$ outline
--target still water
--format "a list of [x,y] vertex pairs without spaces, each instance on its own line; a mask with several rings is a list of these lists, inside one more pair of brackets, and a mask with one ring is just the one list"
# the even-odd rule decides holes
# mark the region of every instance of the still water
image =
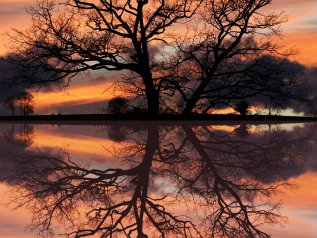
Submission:
[[139,238],[152,237],[224,237],[237,238],[241,237],[310,238],[317,238],[317,124],[259,124],[221,125],[206,123],[110,122],[105,124],[91,125],[0,124],[0,238],[15,237],[23,238],[36,237],[135,237]]

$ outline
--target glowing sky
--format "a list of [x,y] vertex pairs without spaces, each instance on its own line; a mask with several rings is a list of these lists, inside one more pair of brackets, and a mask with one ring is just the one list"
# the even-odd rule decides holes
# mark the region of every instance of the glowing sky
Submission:
[[[281,42],[286,46],[293,46],[300,52],[290,58],[308,66],[317,66],[317,59],[316,55],[317,51],[317,0],[274,0],[268,10],[280,12],[282,10],[288,19],[288,23],[283,24],[283,37]],[[89,86],[85,85],[85,90],[80,90],[78,84],[76,89],[67,89],[62,92],[60,91],[48,94],[44,93],[37,93],[36,113],[49,113],[57,111],[56,106],[67,103],[73,103],[76,105],[91,103],[94,101],[100,102],[108,99],[112,95],[101,95],[100,91],[104,86],[103,81]],[[0,56],[9,53],[9,40],[6,32],[13,28],[24,29],[30,24],[30,18],[25,12],[25,6],[34,4],[37,0],[15,0],[11,1],[0,0]],[[91,109],[89,113],[93,113],[95,109]]]

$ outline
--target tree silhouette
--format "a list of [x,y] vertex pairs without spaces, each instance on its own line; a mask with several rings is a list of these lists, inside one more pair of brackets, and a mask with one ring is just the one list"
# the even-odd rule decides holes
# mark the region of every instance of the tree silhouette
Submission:
[[[81,72],[89,70],[127,71],[122,89],[146,100],[149,113],[156,114],[160,111],[167,112],[175,111],[187,114],[194,112],[206,112],[222,98],[226,101],[252,95],[264,89],[255,87],[257,79],[246,73],[242,74],[238,72],[252,72],[250,64],[263,55],[276,53],[278,49],[271,38],[279,33],[279,26],[286,20],[278,13],[266,12],[264,8],[271,4],[271,0],[238,1],[230,0],[201,0],[119,1],[103,0],[93,1],[67,0],[61,5],[51,1],[40,1],[36,6],[29,9],[33,22],[32,28],[27,31],[16,30],[12,37],[14,49],[26,63],[20,63],[24,68],[40,70],[51,74],[45,80],[34,77],[28,81],[32,83],[45,83],[65,78],[69,80]],[[189,34],[169,35],[178,23],[186,24]],[[181,102],[174,105],[176,109],[170,104]],[[174,97],[182,99],[176,101]]]
[[9,108],[11,111],[12,116],[14,116],[14,112],[16,107],[18,107],[20,110],[20,114],[24,116],[28,116],[30,114],[34,112],[34,98],[32,94],[28,92],[24,91],[22,92],[20,92],[14,95],[11,95],[5,99],[3,103],[5,107]]
[[20,108],[21,114],[21,115],[26,116],[34,112],[34,98],[32,94],[27,92],[21,92],[15,96],[15,104]]
[[[156,1],[149,1],[145,0],[139,1],[91,1],[71,0],[64,2],[63,7],[52,1],[40,1],[37,6],[29,9],[33,22],[32,30],[24,32],[16,30],[16,35],[12,38],[16,40],[14,47],[26,60],[35,63],[26,65],[48,72],[57,72],[44,81],[54,81],[66,77],[70,78],[82,71],[104,69],[112,71],[128,70],[140,76],[143,87],[143,94],[147,101],[149,112],[155,114],[159,109],[159,92],[152,72],[154,56],[151,51],[152,45],[156,42],[164,41],[164,34],[166,30],[176,23],[186,20],[192,16],[200,4],[198,0]],[[36,83],[37,79],[32,78],[32,83]],[[43,83],[39,78],[38,82]]]
[[108,109],[109,113],[114,114],[119,114],[126,113],[127,111],[128,103],[127,105],[127,100],[123,98],[119,97],[115,97],[115,98],[109,100],[108,105]]

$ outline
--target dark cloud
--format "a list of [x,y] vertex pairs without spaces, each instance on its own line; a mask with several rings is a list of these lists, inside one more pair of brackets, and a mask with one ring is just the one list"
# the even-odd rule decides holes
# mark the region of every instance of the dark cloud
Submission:
[[[268,82],[270,88],[270,84],[276,84],[279,88],[279,84],[285,80],[289,81],[291,85],[289,87],[285,87],[285,90],[280,90],[275,96],[275,89],[273,85],[272,89],[272,93],[267,94],[273,96],[262,95],[260,94],[253,97],[247,99],[252,105],[256,105],[269,106],[269,104],[273,104],[271,106],[282,109],[293,107],[294,103],[305,99],[305,86],[308,82],[302,78],[306,74],[308,69],[303,65],[295,61],[291,61],[285,58],[277,58],[266,55],[260,59],[260,71],[262,67],[263,68],[269,67],[268,71],[264,75],[271,79],[266,81]],[[278,94],[286,94],[283,96]],[[298,103],[295,105],[299,105]]]
[[15,70],[14,66],[7,61],[8,57],[1,57],[0,60],[0,101],[2,101],[7,97],[13,94],[15,94],[25,90],[31,86],[29,85],[17,84],[16,81],[19,81],[17,73]]
[[303,103],[298,103],[294,104],[292,108],[296,112],[302,112],[308,115],[313,115],[315,116],[317,112],[317,67],[313,67],[311,68],[306,68],[304,73],[301,75],[303,83],[303,89],[301,92],[306,101]]
[[[317,113],[317,67],[308,67],[298,62],[283,58],[278,58],[266,55],[260,58],[254,70],[256,74],[247,76],[255,82],[259,81],[259,83],[265,82],[269,88],[268,93],[259,92],[256,96],[243,98],[252,105],[259,105],[267,107],[271,104],[271,107],[279,109],[292,109],[296,113],[315,114]],[[284,80],[290,82],[290,86],[284,87],[284,89],[280,89],[279,86]],[[231,104],[241,101],[241,99],[231,100]],[[264,79],[257,80],[258,75]],[[245,76],[243,74],[241,80],[243,80]],[[251,70],[253,70],[253,66],[251,66]],[[266,89],[264,85],[262,89]]]
[[[19,56],[15,54],[8,54],[10,55],[0,57],[0,106],[6,98],[19,94],[19,93],[37,89],[44,91],[50,91],[55,90],[62,87],[65,83],[62,79],[55,82],[51,82],[43,84],[37,83],[32,83],[32,77],[36,78],[39,83],[42,80],[47,80],[51,75],[42,71],[32,72],[27,70],[27,68],[24,68],[19,65]],[[6,115],[10,114],[9,110],[2,107],[0,113],[0,115]],[[20,62],[23,63],[23,61]]]

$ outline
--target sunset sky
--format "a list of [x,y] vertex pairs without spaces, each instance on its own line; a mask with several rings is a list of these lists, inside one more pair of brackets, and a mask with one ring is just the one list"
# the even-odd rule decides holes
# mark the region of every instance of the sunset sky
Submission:
[[[317,4],[317,0],[274,0],[268,10],[273,10],[278,12],[283,11],[289,21],[283,25],[283,33],[282,44],[286,46],[295,47],[299,53],[291,58],[308,67],[317,67]],[[109,80],[92,80],[92,83],[84,79],[79,82],[63,90],[56,90],[53,92],[39,92],[35,95],[37,100],[36,107],[36,113],[42,113],[63,112],[67,113],[67,109],[61,109],[61,105],[70,104],[77,106],[84,105],[90,108],[90,113],[94,113],[97,109],[102,107],[102,102],[112,97],[111,92],[103,93],[110,84]],[[25,6],[34,4],[36,0],[31,0],[17,1],[19,0],[8,1],[0,0],[0,55],[4,55],[10,52],[8,48],[8,38],[5,33],[13,28],[23,29],[29,26],[30,22],[30,18],[25,12]],[[87,106],[96,101],[98,105],[94,108]],[[99,76],[104,77],[110,79],[108,75]],[[73,113],[78,112],[74,109]],[[85,83],[81,86],[81,82]],[[86,76],[88,78],[93,76]]]

